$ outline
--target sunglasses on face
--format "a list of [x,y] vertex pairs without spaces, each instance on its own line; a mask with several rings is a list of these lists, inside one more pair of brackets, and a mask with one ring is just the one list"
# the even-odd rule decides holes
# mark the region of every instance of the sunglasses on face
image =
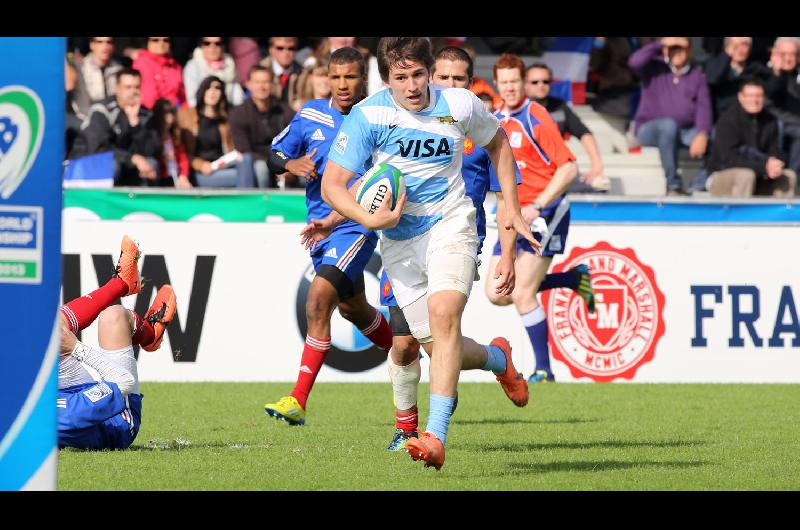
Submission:
[[537,85],[541,83],[545,85],[550,85],[551,81],[548,79],[544,79],[540,80],[532,80],[528,82],[533,85]]
[[170,42],[170,38],[168,37],[157,37],[155,38],[149,38],[147,39],[151,42],[163,42],[168,43]]
[[222,42],[220,41],[202,41],[202,46],[206,47],[209,46],[222,47]]
[[284,50],[292,51],[296,51],[296,47],[292,46],[287,47],[285,46],[274,46],[277,51],[286,51]]
[[688,50],[688,47],[684,46],[670,46],[666,49],[670,52],[679,52]]

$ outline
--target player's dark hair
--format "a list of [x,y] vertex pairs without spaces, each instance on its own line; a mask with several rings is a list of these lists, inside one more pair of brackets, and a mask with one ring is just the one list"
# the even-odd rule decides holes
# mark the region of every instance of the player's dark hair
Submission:
[[739,92],[742,92],[746,86],[757,86],[762,88],[762,90],[765,90],[765,85],[764,81],[756,77],[749,76],[741,79],[739,83]]
[[343,65],[353,63],[357,63],[359,67],[360,76],[366,76],[366,62],[362,53],[356,49],[351,47],[344,47],[336,50],[330,55],[329,65],[335,64],[338,65]]
[[480,92],[482,93],[477,94],[477,97],[483,101],[493,102],[493,98],[492,97],[489,93],[485,92]]
[[135,77],[141,79],[141,74],[138,69],[128,68],[123,68],[115,74],[116,82],[119,83],[122,76],[127,75]]
[[434,62],[431,41],[426,37],[383,37],[378,44],[377,57],[380,76],[384,82],[388,81],[390,68],[393,66],[401,65],[409,61],[421,63],[430,72]]
[[552,81],[553,75],[552,69],[545,63],[541,62],[536,62],[528,67],[526,71],[526,74],[532,70],[535,69],[542,69],[547,71]]
[[496,62],[493,67],[493,78],[497,80],[497,71],[500,69],[518,69],[521,77],[524,80],[526,74],[524,63],[520,57],[514,54],[508,53],[503,53]]
[[273,71],[269,68],[260,64],[255,64],[249,68],[247,76],[248,82],[252,77],[255,72],[267,72],[274,81],[274,75]]
[[448,46],[441,49],[436,55],[434,59],[434,64],[431,73],[435,72],[435,61],[441,60],[458,61],[462,61],[468,64],[467,74],[470,80],[473,78],[473,62],[469,54],[462,48],[454,46]]

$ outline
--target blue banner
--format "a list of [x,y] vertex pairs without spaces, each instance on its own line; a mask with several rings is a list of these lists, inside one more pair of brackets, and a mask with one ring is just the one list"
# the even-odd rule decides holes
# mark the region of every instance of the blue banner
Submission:
[[65,108],[64,69],[66,38],[0,38],[0,301],[0,336],[3,342],[0,357],[0,490],[37,489],[55,489],[57,452],[56,422],[57,364],[60,339],[57,324],[61,278],[61,178],[64,153],[64,120]]

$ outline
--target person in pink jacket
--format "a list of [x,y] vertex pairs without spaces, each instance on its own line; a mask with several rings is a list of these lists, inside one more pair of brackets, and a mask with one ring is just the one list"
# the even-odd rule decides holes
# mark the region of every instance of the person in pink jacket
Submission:
[[181,66],[170,54],[170,37],[148,37],[146,50],[141,51],[133,62],[133,68],[140,72],[142,81],[141,87],[142,105],[151,110],[156,100],[163,98],[173,102],[180,107],[186,104],[186,98]]

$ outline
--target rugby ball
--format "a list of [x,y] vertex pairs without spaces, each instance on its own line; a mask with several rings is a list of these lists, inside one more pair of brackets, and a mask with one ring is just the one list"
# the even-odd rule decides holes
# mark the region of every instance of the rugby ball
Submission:
[[374,166],[367,171],[363,176],[356,193],[356,201],[370,214],[374,213],[381,205],[388,194],[387,192],[391,192],[391,202],[390,207],[392,210],[396,206],[398,198],[405,192],[405,182],[401,171],[390,164],[382,163]]

